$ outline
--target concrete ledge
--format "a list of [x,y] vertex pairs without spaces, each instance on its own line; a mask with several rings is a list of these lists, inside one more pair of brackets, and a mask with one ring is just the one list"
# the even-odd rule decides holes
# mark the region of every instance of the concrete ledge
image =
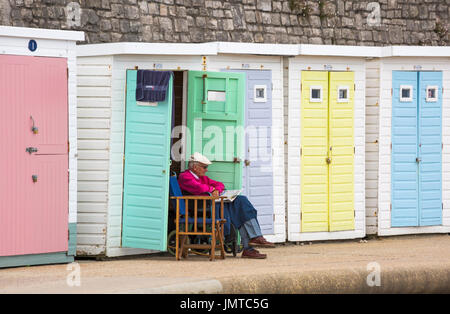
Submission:
[[380,282],[380,286],[369,286],[367,280],[369,272],[365,270],[354,270],[312,271],[308,272],[275,274],[258,276],[259,277],[249,276],[222,280],[223,289],[222,293],[230,294],[241,293],[254,293],[258,294],[271,293],[290,294],[313,293],[431,293],[450,293],[450,265],[446,265],[441,268],[429,268],[425,267],[421,268],[409,268],[387,269],[381,270]]
[[142,294],[215,294],[223,292],[223,287],[220,281],[216,280],[202,280],[204,281],[192,282],[186,282],[163,286],[152,288],[143,289],[129,290],[125,292],[121,292],[119,293]]

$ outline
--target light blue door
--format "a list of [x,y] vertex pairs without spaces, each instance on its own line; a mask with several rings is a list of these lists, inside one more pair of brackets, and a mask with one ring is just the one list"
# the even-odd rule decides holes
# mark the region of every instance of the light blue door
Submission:
[[274,207],[272,153],[272,76],[271,70],[226,70],[229,72],[241,72],[246,74],[245,128],[246,132],[245,143],[245,158],[243,168],[243,195],[246,195],[257,210],[258,220],[263,234],[274,234],[273,223]]
[[392,205],[391,216],[391,227],[418,226],[418,166],[416,161],[418,150],[418,141],[417,92],[418,76],[417,72],[413,72],[393,71],[392,118],[392,129],[391,180],[391,201]]
[[419,72],[419,159],[419,226],[442,225],[442,72]]
[[165,101],[154,104],[146,103],[137,103],[135,98],[137,70],[127,70],[126,106],[124,172],[123,213],[122,246],[127,247],[166,251],[167,247],[168,192],[169,186],[170,135],[172,103],[173,77],[170,81],[169,88]]
[[442,72],[417,72],[393,71],[392,126],[392,194],[391,199],[392,203],[391,222],[392,227],[423,226],[438,225],[442,224]]

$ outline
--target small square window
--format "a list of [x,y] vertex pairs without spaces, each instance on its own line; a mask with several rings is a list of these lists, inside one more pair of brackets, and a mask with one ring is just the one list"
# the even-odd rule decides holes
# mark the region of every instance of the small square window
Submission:
[[413,92],[412,86],[408,85],[401,85],[400,88],[400,101],[403,102],[411,102],[412,100],[412,90]]
[[266,102],[267,100],[267,86],[265,85],[255,85],[254,88],[254,102]]
[[322,86],[311,86],[310,89],[310,102],[322,102]]
[[437,102],[438,100],[438,86],[427,86],[426,91],[426,101],[429,102]]
[[348,102],[349,100],[349,87],[347,86],[339,86],[338,89],[338,97],[337,102]]
[[225,102],[226,100],[226,95],[225,91],[215,91],[209,90],[207,94],[207,100],[210,101]]

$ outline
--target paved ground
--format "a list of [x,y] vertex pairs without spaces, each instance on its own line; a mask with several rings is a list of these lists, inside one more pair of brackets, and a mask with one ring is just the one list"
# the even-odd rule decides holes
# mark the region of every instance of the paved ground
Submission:
[[390,293],[407,292],[450,292],[450,235],[444,234],[378,238],[366,240],[339,241],[298,245],[292,244],[279,244],[277,248],[261,250],[270,256],[265,260],[251,260],[227,255],[226,259],[213,262],[204,257],[190,255],[187,260],[175,261],[172,256],[152,255],[114,259],[106,261],[84,260],[77,260],[80,272],[80,286],[69,286],[67,282],[76,284],[76,277],[71,276],[77,269],[71,265],[53,265],[0,269],[0,293],[324,293],[385,292]]

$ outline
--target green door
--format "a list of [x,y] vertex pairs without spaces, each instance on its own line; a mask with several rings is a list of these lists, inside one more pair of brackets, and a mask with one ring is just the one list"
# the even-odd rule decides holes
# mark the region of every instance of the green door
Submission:
[[188,80],[188,92],[187,125],[191,133],[191,143],[187,143],[187,160],[193,152],[199,152],[208,158],[213,163],[208,168],[207,175],[212,179],[223,182],[227,189],[242,189],[242,162],[244,139],[244,128],[243,130],[245,99],[245,73],[208,72],[194,71],[189,71]]
[[173,77],[170,81],[169,88],[165,101],[156,103],[137,103],[135,98],[137,74],[137,70],[127,70],[125,138],[123,212],[122,246],[127,247],[167,251],[168,188],[169,182],[170,138],[172,101]]

